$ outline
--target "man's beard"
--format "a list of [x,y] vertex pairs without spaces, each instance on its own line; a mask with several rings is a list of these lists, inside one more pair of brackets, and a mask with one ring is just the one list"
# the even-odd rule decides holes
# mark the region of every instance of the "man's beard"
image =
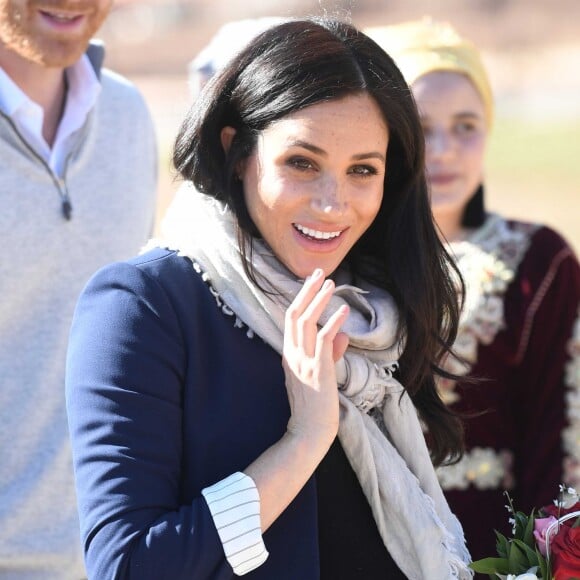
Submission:
[[[24,59],[45,67],[64,68],[74,64],[84,52],[89,42],[108,14],[110,4],[105,8],[97,9],[94,2],[71,2],[67,0],[45,0],[41,2],[33,1],[22,7],[11,6],[10,0],[0,0],[0,43],[9,50],[16,53]],[[69,33],[65,30],[61,33],[48,31],[43,28],[39,28],[36,23],[38,8],[50,13],[67,12],[84,14],[85,21],[81,31]]]

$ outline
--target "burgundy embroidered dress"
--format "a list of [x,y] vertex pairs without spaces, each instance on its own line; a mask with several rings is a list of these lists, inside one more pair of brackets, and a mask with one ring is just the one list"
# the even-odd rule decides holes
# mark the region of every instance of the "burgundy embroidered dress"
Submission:
[[492,213],[468,240],[450,244],[449,248],[465,278],[467,297],[455,349],[468,362],[466,366],[449,359],[446,365],[459,375],[471,374],[482,379],[475,385],[441,381],[440,392],[447,403],[460,412],[479,414],[465,421],[467,453],[459,464],[439,469],[438,475],[451,507],[463,525],[472,558],[477,559],[495,554],[495,529],[510,535],[504,490],[509,490],[517,510],[526,511],[550,503],[557,494],[559,482],[580,487],[580,323],[578,319],[580,298],[580,268],[572,250],[558,234],[546,227],[506,220]]

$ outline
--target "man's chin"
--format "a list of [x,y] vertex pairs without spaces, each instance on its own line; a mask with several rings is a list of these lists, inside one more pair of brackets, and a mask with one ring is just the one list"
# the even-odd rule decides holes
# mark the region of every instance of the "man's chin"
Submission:
[[46,68],[53,68],[64,69],[76,63],[85,51],[88,45],[88,41],[83,43],[78,42],[73,44],[69,43],[60,43],[49,46],[35,47],[29,47],[27,53],[20,55],[28,60]]

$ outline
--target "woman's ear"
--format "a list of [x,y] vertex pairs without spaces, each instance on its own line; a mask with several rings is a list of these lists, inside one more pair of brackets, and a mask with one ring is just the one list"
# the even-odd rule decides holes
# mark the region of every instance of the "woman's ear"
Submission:
[[222,128],[220,136],[222,147],[226,155],[227,155],[231,146],[234,137],[236,133],[236,129],[230,126],[226,126]]
[[[235,135],[237,130],[230,126],[226,126],[221,129],[220,137],[222,146],[225,153],[227,155],[229,151]],[[244,164],[240,161],[236,166],[236,176],[238,180],[242,181],[243,172],[243,168]]]

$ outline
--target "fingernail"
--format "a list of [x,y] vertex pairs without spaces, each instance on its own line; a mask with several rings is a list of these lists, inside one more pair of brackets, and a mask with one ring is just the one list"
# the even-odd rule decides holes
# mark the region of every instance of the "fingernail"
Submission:
[[316,268],[313,273],[311,277],[312,279],[316,279],[320,277],[321,276],[323,272],[321,268]]
[[330,289],[333,284],[332,280],[326,280],[324,284],[323,285],[323,289],[328,290],[326,289]]

